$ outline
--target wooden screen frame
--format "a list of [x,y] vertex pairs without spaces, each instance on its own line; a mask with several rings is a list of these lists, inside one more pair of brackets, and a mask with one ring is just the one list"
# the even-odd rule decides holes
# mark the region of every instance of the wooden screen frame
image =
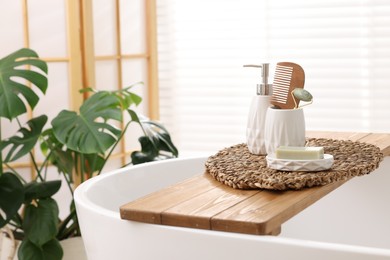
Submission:
[[[77,111],[87,96],[80,95],[79,91],[81,88],[96,87],[95,76],[95,62],[101,60],[115,60],[118,68],[117,74],[118,88],[122,88],[122,60],[129,59],[135,60],[146,59],[147,89],[147,96],[143,98],[143,102],[147,102],[148,114],[149,118],[159,120],[159,103],[158,80],[157,53],[157,43],[156,0],[144,0],[145,10],[145,33],[146,51],[143,53],[122,53],[120,29],[120,0],[111,0],[115,2],[116,30],[116,54],[111,56],[95,56],[94,52],[93,11],[93,0],[64,0],[66,18],[67,40],[67,48],[68,56],[64,57],[40,57],[50,65],[50,63],[61,62],[68,63],[69,75],[68,73],[69,83],[68,87],[70,100],[69,109]],[[23,46],[30,49],[29,13],[28,4],[28,0],[21,0],[23,27]],[[120,152],[113,154],[113,158],[121,158],[123,165],[131,152],[127,150],[123,139],[120,145]],[[10,165],[17,168],[26,167],[31,169],[32,177],[35,177],[34,168],[31,162],[15,162]],[[29,117],[33,117],[31,110]]]

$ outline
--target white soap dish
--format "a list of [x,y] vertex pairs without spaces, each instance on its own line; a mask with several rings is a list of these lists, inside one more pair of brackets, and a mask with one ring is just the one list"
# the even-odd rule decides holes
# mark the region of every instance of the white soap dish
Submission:
[[268,167],[273,169],[287,171],[319,171],[326,170],[330,169],[333,164],[334,160],[333,155],[328,154],[324,154],[324,159],[308,160],[298,160],[282,159],[278,159],[271,156],[266,157]]

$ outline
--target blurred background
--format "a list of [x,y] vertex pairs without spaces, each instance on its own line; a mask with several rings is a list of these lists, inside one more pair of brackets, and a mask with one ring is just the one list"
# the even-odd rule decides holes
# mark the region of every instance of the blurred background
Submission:
[[[1,57],[23,47],[33,48],[49,65],[49,87],[46,96],[42,98],[36,113],[42,112],[54,116],[63,108],[77,109],[84,98],[78,91],[86,86],[101,89],[120,89],[140,81],[145,83],[132,89],[144,98],[137,111],[164,123],[171,133],[173,140],[179,149],[181,156],[210,155],[224,147],[245,141],[246,122],[251,99],[256,93],[256,85],[260,79],[260,71],[252,68],[242,68],[243,64],[271,63],[271,76],[277,62],[286,61],[298,63],[304,68],[306,75],[305,88],[314,95],[314,103],[305,109],[307,130],[324,130],[370,132],[388,132],[390,128],[390,111],[388,107],[390,96],[390,2],[385,0],[314,0],[310,1],[260,0],[114,0],[5,0],[0,2],[0,33],[2,37],[0,52]],[[130,129],[124,142],[118,149],[109,169],[116,168],[129,161],[129,153],[138,147],[137,138],[139,129]],[[12,123],[3,121],[3,136],[11,135],[15,130]],[[28,168],[29,163],[27,158],[20,166]]]

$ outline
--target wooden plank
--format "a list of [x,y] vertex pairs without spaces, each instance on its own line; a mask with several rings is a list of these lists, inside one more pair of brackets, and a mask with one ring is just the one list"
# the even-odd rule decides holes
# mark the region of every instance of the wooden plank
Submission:
[[262,191],[213,217],[211,221],[211,228],[214,230],[261,235],[270,234],[279,229],[282,223],[286,221],[347,181],[340,181],[323,186],[306,189],[298,191]]
[[306,131],[306,138],[325,138],[341,140],[348,140],[355,141],[364,142],[378,146],[381,150],[384,156],[390,156],[390,134],[384,133],[365,133],[343,132],[338,132],[316,131]]
[[[121,218],[159,224],[232,232],[262,235],[279,235],[283,223],[346,182],[347,180],[337,182],[326,185],[296,191],[236,190],[217,182],[206,173],[195,177],[176,185],[161,190],[121,207]],[[349,139],[355,141],[362,141],[377,145],[385,152],[389,150],[390,144],[390,134],[336,133],[320,132],[321,137],[337,139]],[[307,135],[317,135],[318,132],[311,132]]]
[[364,142],[378,146],[381,150],[385,157],[386,156],[390,156],[390,134],[380,133],[374,133],[376,134],[372,134],[368,135],[358,141]]
[[275,236],[279,235],[281,232],[281,226],[280,226],[271,232],[265,235],[270,235]]
[[147,83],[148,81],[148,108],[149,118],[154,120],[158,120],[160,115],[159,110],[159,99],[158,76],[158,62],[157,39],[157,25],[156,0],[145,0],[145,15],[146,39],[148,59],[147,62],[148,78]]
[[126,204],[120,207],[121,218],[131,220],[157,224],[161,224],[161,213],[169,208],[209,190],[222,185],[222,184],[214,180],[211,176],[204,174],[198,175],[180,183],[155,192]]
[[270,191],[266,191],[264,190],[242,202],[212,217],[211,222],[211,229],[214,230],[231,232],[253,234],[267,234],[264,223],[265,223],[266,219],[263,219],[263,207],[271,203],[279,196],[284,192]]
[[30,43],[29,22],[29,18],[28,5],[27,0],[23,0],[22,2],[23,18],[23,31],[24,47],[26,48],[30,48]]
[[80,44],[82,39],[81,40],[80,26],[81,22],[80,11],[81,6],[79,1],[66,1],[67,15],[68,44],[69,62],[69,73],[70,85],[69,89],[70,99],[70,109],[77,111],[83,102],[83,96],[78,92],[83,85],[83,76],[82,55],[81,48]]
[[[120,57],[121,57],[122,53],[122,49],[121,28],[121,19],[120,4],[120,0],[116,0],[115,3],[115,17],[116,39],[116,55]],[[123,72],[122,59],[116,59],[117,69],[116,73],[117,79],[117,89],[122,91],[123,87]],[[121,153],[124,154],[126,151],[126,138],[122,138],[120,141],[120,145],[119,145]],[[121,165],[126,165],[126,160],[125,156],[121,156]],[[120,123],[120,128],[124,131],[126,123],[123,121],[121,122]]]
[[338,132],[320,131],[307,131],[306,133],[306,137],[309,138],[323,138],[341,140],[349,140],[356,141],[360,139],[365,137],[365,136],[369,135],[369,133],[365,133],[347,132]]
[[[77,111],[83,102],[83,95],[80,95],[79,91],[84,85],[84,68],[83,63],[82,42],[83,38],[82,27],[82,5],[81,1],[66,1],[66,8],[68,40],[68,49],[69,61],[68,65],[69,81],[69,109],[73,111]],[[73,179],[75,189],[84,179],[84,174],[79,174],[73,173]]]
[[[95,63],[94,33],[93,18],[93,6],[92,0],[84,0],[80,2],[80,41],[82,69],[82,77],[83,85],[78,88],[87,88],[89,87],[96,88]],[[87,98],[88,94],[84,92],[84,98]]]
[[258,190],[236,190],[224,185],[221,185],[179,204],[167,210],[162,213],[162,224],[175,226],[199,228],[202,229],[211,229],[210,220],[213,216],[238,203],[258,193]]
[[138,54],[126,54],[116,55],[118,54],[110,55],[100,55],[95,57],[95,60],[98,61],[112,60],[127,59],[139,59],[148,58],[148,55],[145,53],[140,53]]

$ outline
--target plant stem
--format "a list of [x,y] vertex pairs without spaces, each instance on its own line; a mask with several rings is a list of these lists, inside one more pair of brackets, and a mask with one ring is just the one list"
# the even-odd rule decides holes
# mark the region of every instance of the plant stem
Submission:
[[66,181],[68,187],[73,198],[73,189],[71,185],[71,181],[70,178],[67,173],[63,172],[64,177]]
[[9,223],[9,225],[10,225],[16,228],[17,229],[23,229],[22,224],[23,226],[23,220],[19,213],[18,213],[14,215]]
[[[31,151],[29,152],[31,160],[37,173],[37,176],[43,183],[44,179],[43,177],[42,177],[35,159],[34,155]],[[16,120],[20,128],[22,128],[22,126],[18,118],[16,118]]]
[[[59,230],[57,234],[57,239],[59,240],[63,240],[63,239],[75,236],[79,236],[81,235],[79,227],[79,225],[75,208],[72,208],[70,213],[59,226]],[[67,225],[71,222],[69,221],[73,220],[73,222],[68,228]]]
[[68,224],[73,218],[76,213],[76,212],[73,208],[69,214],[62,222],[59,227],[59,229],[57,235],[57,239],[61,240],[65,238],[66,238],[64,234],[69,233],[65,230],[68,228],[66,228]]
[[84,154],[80,153],[80,173],[81,183],[85,182],[84,181],[85,165]]
[[15,240],[17,240],[21,241],[25,238],[25,234],[21,232],[19,232],[16,230],[14,230],[13,233]]
[[18,177],[20,181],[24,184],[28,183],[27,182],[15,169],[8,164],[6,163],[4,163],[9,170]]
[[73,222],[70,227],[68,227],[62,235],[61,238],[57,238],[60,240],[64,240],[63,239],[71,237],[72,233],[74,233],[76,230],[77,232],[78,224],[79,223]]
[[[44,177],[42,177],[46,180],[47,179],[48,167],[43,168],[42,166],[40,169],[41,173],[44,169]],[[44,165],[43,163],[42,165]]]
[[29,154],[35,169],[36,169],[37,173],[37,176],[42,182],[45,181],[43,177],[41,175],[41,171],[40,173],[39,168],[37,164],[34,156],[32,152],[29,153]]
[[39,168],[39,172],[42,172],[44,168],[45,170],[44,178],[46,181],[47,176],[47,172],[49,161],[49,159],[52,153],[52,152],[51,148],[50,151],[46,157],[45,155],[45,158],[43,162],[41,167]]
[[132,121],[131,121],[127,123],[124,129],[119,137],[112,147],[109,152],[105,158],[102,166],[98,172],[97,175],[100,175],[105,166],[106,163],[110,157],[116,147],[117,146],[124,135],[126,133],[127,129]]
[[[3,161],[2,154],[2,150],[0,150],[0,161],[1,165],[0,170],[0,177],[2,176],[3,172]],[[1,121],[1,117],[0,119],[0,143],[2,140],[2,132]]]
[[21,229],[22,227],[21,226],[11,222],[9,222],[8,225],[9,225],[16,228],[17,229]]

